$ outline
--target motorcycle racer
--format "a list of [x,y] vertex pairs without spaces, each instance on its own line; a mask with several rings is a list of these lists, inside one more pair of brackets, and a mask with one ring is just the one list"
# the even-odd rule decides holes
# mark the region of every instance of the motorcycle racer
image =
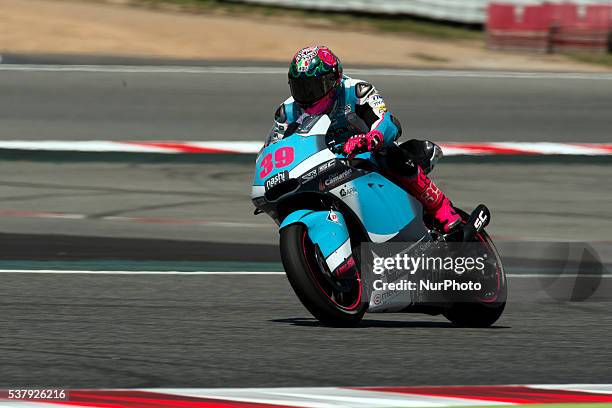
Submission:
[[[330,49],[324,46],[309,46],[301,49],[295,54],[291,62],[288,75],[291,96],[276,109],[274,126],[269,142],[273,142],[291,134],[296,130],[305,116],[312,115],[328,114],[331,120],[331,135],[335,141],[343,143],[342,151],[349,159],[366,152],[377,153],[384,174],[418,199],[428,214],[432,216],[437,227],[447,233],[460,223],[461,219],[446,196],[426,174],[433,165],[433,156],[440,153],[439,148],[431,142],[414,140],[398,145],[396,141],[401,134],[401,127],[399,122],[387,109],[383,98],[372,84],[343,75],[342,63]],[[369,132],[361,133],[348,119],[350,114],[357,115],[369,128]]]

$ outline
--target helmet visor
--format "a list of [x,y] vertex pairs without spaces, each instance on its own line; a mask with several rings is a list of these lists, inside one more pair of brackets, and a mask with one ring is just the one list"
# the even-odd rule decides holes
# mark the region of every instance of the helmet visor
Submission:
[[331,72],[319,77],[315,77],[297,78],[289,77],[289,84],[292,96],[297,103],[303,106],[308,106],[313,104],[323,98],[327,93],[333,89],[336,84],[337,73]]

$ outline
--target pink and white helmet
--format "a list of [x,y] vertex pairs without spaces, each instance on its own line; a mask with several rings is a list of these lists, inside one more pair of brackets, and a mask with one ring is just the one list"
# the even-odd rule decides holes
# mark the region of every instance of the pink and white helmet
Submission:
[[295,54],[290,64],[288,76],[291,93],[295,101],[309,114],[321,114],[329,111],[333,106],[338,94],[338,88],[342,80],[342,64],[338,57],[326,46],[309,46],[301,49]]

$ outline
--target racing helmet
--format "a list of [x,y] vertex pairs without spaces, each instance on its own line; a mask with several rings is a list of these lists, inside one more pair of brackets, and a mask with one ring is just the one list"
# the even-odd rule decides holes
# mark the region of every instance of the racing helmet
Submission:
[[296,103],[309,114],[319,114],[327,112],[332,108],[338,94],[338,89],[342,79],[342,65],[338,57],[327,46],[310,46],[300,49],[294,56],[289,67],[288,80],[291,94]]

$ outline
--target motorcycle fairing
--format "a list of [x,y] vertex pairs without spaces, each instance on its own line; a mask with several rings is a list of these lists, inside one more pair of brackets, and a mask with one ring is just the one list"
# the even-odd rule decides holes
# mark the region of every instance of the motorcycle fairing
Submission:
[[[422,223],[422,206],[404,190],[374,170],[360,169],[345,164],[342,160],[342,156],[334,153],[328,148],[326,132],[331,122],[326,115],[318,117],[306,117],[294,134],[265,146],[257,158],[257,169],[253,183],[251,197],[256,207],[268,213],[281,226],[292,221],[291,215],[282,220],[278,218],[275,200],[268,201],[265,196],[267,189],[278,173],[285,173],[281,178],[298,180],[300,186],[292,193],[332,194],[344,201],[355,214],[366,231],[371,242],[385,242],[391,240],[418,240],[428,233]],[[278,149],[291,148],[293,152],[293,161],[287,165],[279,168],[275,165],[264,177],[260,177],[262,162],[266,156],[274,158]],[[332,240],[332,248],[324,248],[325,242],[320,244],[327,257],[343,243]],[[377,166],[370,153],[363,153],[361,158],[373,162],[373,167]],[[341,189],[355,187],[354,193],[342,196]]]
[[280,229],[293,224],[300,223],[304,225],[307,229],[309,237],[313,243],[318,246],[324,258],[327,265],[332,272],[347,260],[351,256],[352,251],[349,234],[345,220],[343,216],[340,212],[332,210],[327,211],[313,210],[296,210],[288,215],[280,225]]
[[[322,117],[307,117],[299,128],[293,134],[274,143],[265,146],[259,154],[256,161],[256,170],[253,182],[253,186],[260,186],[264,185],[265,181],[284,171],[288,171],[291,178],[296,178],[310,168],[318,164],[336,157],[328,148],[325,139],[325,133],[330,123],[330,119],[326,116]],[[280,167],[275,164],[270,172],[261,176],[262,163],[267,156],[275,157],[278,149],[289,148],[293,151],[293,160],[288,164]]]
[[[422,222],[421,218],[422,210],[421,204],[404,190],[380,174],[376,173],[368,173],[349,182],[332,189],[331,192],[346,203],[360,219],[372,242],[385,242],[395,238],[401,238],[408,241],[421,239],[427,232],[425,226],[421,228]],[[398,237],[401,231],[402,236]]]

